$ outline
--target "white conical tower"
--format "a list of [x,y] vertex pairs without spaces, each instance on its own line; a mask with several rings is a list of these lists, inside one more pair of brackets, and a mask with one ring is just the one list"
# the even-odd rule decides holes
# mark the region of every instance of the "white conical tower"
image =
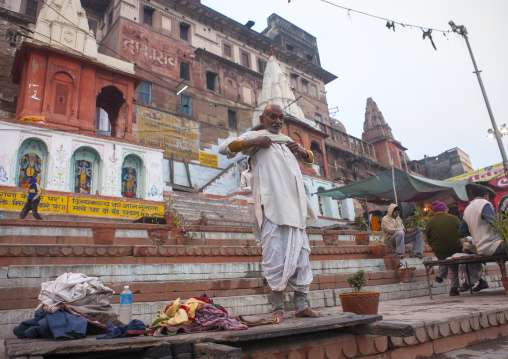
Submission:
[[76,52],[87,57],[97,60],[97,47],[93,32],[89,29],[88,22],[85,11],[82,7],[80,0],[48,0],[43,6],[38,16],[35,28],[34,39],[37,42],[45,43],[65,51]]
[[[296,102],[293,102],[295,99],[288,77],[282,70],[278,62],[272,54],[269,58],[264,74],[262,90],[258,98],[258,105],[254,114],[252,126],[254,127],[259,124],[259,117],[266,106],[270,104],[276,104],[283,108],[286,113],[299,120],[305,123],[305,118],[303,112]],[[291,102],[292,104],[288,106]]]

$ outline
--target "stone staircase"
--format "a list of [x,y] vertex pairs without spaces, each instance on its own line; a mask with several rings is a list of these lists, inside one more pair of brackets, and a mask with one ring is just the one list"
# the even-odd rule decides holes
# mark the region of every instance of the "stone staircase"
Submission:
[[[175,208],[184,220],[184,224],[194,224],[199,220],[201,212],[207,216],[209,225],[214,225],[227,226],[231,225],[238,226],[249,226],[249,216],[245,198],[242,194],[233,194],[233,196],[225,197],[195,193],[177,192],[170,192],[175,200]],[[234,199],[229,198],[234,196]]]
[[[148,236],[149,229],[167,227],[159,225],[118,223],[112,244],[102,245],[94,243],[91,229],[98,224],[83,222],[77,223],[67,222],[2,220],[0,230],[0,314],[4,319],[0,325],[0,337],[12,336],[12,328],[20,322],[32,316],[42,282],[53,280],[64,272],[79,272],[98,277],[104,283],[120,293],[124,285],[129,285],[134,295],[133,316],[147,323],[151,322],[158,311],[175,298],[186,298],[205,293],[227,309],[231,315],[267,313],[271,310],[268,300],[268,289],[262,275],[261,248],[256,246],[251,229],[244,225],[212,225],[204,226],[190,225],[187,229],[196,232],[198,238],[180,246],[170,237],[164,245],[151,245]],[[367,271],[368,285],[367,290],[381,291],[381,300],[421,297],[428,295],[422,259],[407,259],[408,265],[417,267],[417,282],[401,285],[396,271],[387,271],[382,260],[373,258],[370,247],[355,245],[353,231],[339,231],[339,244],[332,246],[325,245],[322,239],[323,230],[308,230],[311,248],[311,264],[314,277],[309,297],[311,307],[332,307],[341,305],[337,294],[348,290],[346,278],[359,269]],[[225,204],[222,210],[220,201],[205,200],[207,214],[218,213],[223,214],[230,210]],[[488,279],[493,287],[499,286],[499,270],[495,264],[488,267]],[[433,283],[433,294],[445,294],[449,289],[446,282],[440,285]],[[115,294],[111,301],[116,308],[120,296]],[[291,310],[290,294],[287,294],[287,309]],[[186,208],[187,204],[179,204],[179,210]],[[212,208],[209,203],[216,203],[217,208]],[[193,207],[189,204],[189,214]],[[426,247],[427,255],[432,255]]]

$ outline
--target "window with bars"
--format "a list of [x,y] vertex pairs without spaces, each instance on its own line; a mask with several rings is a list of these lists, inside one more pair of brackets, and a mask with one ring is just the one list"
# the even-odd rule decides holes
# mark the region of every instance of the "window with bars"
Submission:
[[38,1],[36,0],[26,0],[25,13],[25,15],[35,18],[37,17],[38,5]]
[[249,54],[244,52],[242,52],[241,55],[241,65],[248,68],[250,67],[249,64]]
[[180,37],[182,40],[189,41],[189,31],[190,25],[186,23],[180,23]]
[[146,103],[151,103],[151,94],[152,84],[148,82],[142,81],[138,88],[138,97],[139,101],[142,101]]
[[212,91],[216,91],[216,82],[217,74],[209,71],[207,71],[206,74],[206,87],[207,89]]
[[294,89],[298,89],[297,78],[298,76],[294,74],[291,74],[291,87]]
[[154,9],[146,6],[143,9],[143,22],[144,24],[152,26],[153,22],[153,17]]
[[237,123],[236,112],[232,110],[228,109],[228,121],[230,129],[237,129]]
[[181,104],[180,111],[181,113],[186,115],[191,116],[191,97],[187,95],[183,95],[182,93],[181,98]]
[[317,91],[317,87],[314,85],[312,85],[312,95],[313,97],[317,97],[318,95]]
[[258,59],[258,71],[262,74],[264,74],[266,67],[267,63],[266,61],[262,59]]
[[180,78],[187,80],[190,80],[190,77],[189,64],[182,62],[180,62]]
[[307,81],[303,79],[302,80],[302,92],[306,94],[308,93],[308,81]]
[[226,44],[224,44],[224,56],[231,58],[232,56],[232,49],[230,45]]

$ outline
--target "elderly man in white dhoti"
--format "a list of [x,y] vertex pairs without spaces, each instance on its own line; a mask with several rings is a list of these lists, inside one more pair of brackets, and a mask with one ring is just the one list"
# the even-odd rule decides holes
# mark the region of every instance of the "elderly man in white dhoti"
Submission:
[[239,152],[251,156],[254,169],[251,185],[254,199],[255,213],[262,230],[262,250],[264,275],[271,289],[270,298],[273,309],[272,319],[276,322],[282,322],[284,310],[284,290],[288,284],[295,290],[293,301],[297,317],[319,317],[323,315],[312,310],[307,304],[307,294],[313,278],[309,261],[310,249],[309,242],[305,229],[307,225],[318,220],[306,195],[303,180],[297,159],[312,163],[313,155],[299,144],[281,133],[284,116],[283,110],[277,105],[268,105],[260,117],[260,122],[264,129],[257,131],[250,131],[236,138],[229,139],[219,146],[219,153],[232,158]]

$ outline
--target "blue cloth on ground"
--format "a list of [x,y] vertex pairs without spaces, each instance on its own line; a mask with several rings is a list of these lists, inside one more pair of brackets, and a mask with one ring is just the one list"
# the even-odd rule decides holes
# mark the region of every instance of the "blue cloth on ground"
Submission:
[[146,330],[145,324],[141,321],[137,319],[133,319],[128,325],[122,324],[115,328],[114,324],[110,320],[107,324],[106,329],[106,334],[98,335],[95,337],[98,339],[105,339],[122,338],[127,336],[126,332],[133,330]]
[[27,338],[31,339],[40,338],[69,339],[73,339],[84,338],[86,334],[87,322],[85,318],[76,316],[69,313],[59,310],[54,313],[48,313],[43,309],[36,311],[34,318],[24,321],[14,328],[13,333],[19,338]]

